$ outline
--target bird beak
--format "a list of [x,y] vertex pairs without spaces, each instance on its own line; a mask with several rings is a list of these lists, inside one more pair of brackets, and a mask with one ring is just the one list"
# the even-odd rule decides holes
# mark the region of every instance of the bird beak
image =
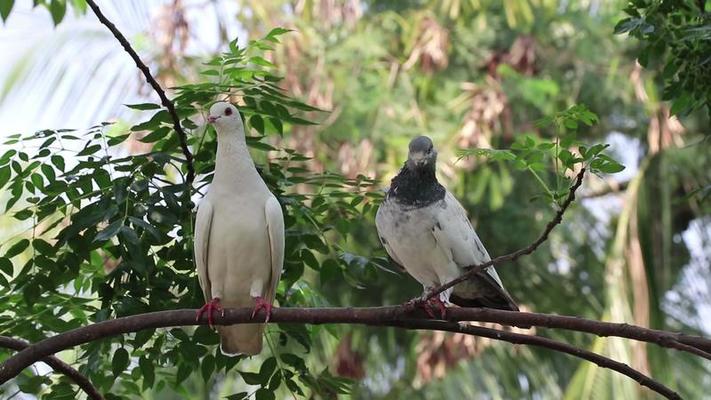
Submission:
[[410,159],[417,165],[422,165],[427,161],[423,153],[419,152],[415,153],[411,153],[410,155]]
[[214,123],[218,118],[219,120],[219,116],[213,116],[209,115],[207,119],[208,123]]

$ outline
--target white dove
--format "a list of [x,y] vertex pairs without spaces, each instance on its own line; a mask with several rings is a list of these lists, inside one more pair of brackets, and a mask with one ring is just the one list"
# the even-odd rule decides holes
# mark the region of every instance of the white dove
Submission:
[[[426,292],[430,289],[453,280],[465,272],[464,267],[481,264],[489,261],[490,257],[467,217],[464,209],[454,196],[437,181],[435,169],[437,154],[430,139],[424,135],[410,141],[408,159],[397,176],[393,179],[385,199],[377,211],[376,226],[381,242],[392,259],[423,285]],[[505,289],[494,268],[490,266],[475,276],[445,291],[430,301],[438,306],[444,318],[446,304],[450,302],[465,307],[486,307],[518,311],[517,305]],[[429,309],[425,307],[426,312],[432,315]]]
[[[210,108],[208,121],[214,124],[217,134],[217,151],[214,176],[208,192],[199,204],[195,226],[194,250],[199,280],[207,303],[198,311],[197,318],[207,311],[209,324],[213,323],[213,312],[228,308],[255,306],[252,317],[262,308],[266,311],[266,322],[269,319],[276,290],[282,270],[284,257],[284,221],[280,204],[259,175],[246,145],[244,126],[237,107],[225,102],[217,102]],[[228,355],[254,355],[261,352],[265,324],[238,324],[217,327],[221,340],[221,351]]]

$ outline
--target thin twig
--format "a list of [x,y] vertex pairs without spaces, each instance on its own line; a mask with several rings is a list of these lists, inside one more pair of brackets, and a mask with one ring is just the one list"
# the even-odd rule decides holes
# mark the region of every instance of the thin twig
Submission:
[[[73,381],[87,394],[88,398],[95,400],[103,400],[104,398],[100,393],[97,388],[93,386],[89,379],[71,366],[53,356],[48,356],[40,360],[49,365],[55,372],[64,374],[68,378]],[[32,345],[31,344],[23,340],[13,338],[5,336],[0,336],[0,347],[20,351]]]
[[630,180],[622,181],[615,181],[611,180],[606,182],[605,186],[597,190],[588,192],[587,193],[583,192],[580,196],[580,199],[588,199],[600,197],[610,194],[622,192],[626,190],[629,185]]
[[138,68],[143,74],[149,84],[159,96],[162,105],[166,108],[172,119],[174,128],[178,135],[180,144],[188,169],[186,184],[189,189],[194,179],[195,173],[193,162],[193,157],[189,149],[187,142],[187,135],[180,124],[180,120],[174,105],[160,85],[152,75],[149,69],[141,59],[125,37],[111,21],[103,14],[94,0],[85,0],[101,23],[107,27],[133,60]]
[[556,213],[553,219],[547,224],[545,229],[536,240],[527,247],[505,255],[497,257],[487,262],[482,264],[465,267],[466,272],[459,277],[430,290],[422,299],[426,300],[434,297],[457,284],[467,280],[480,272],[487,267],[510,261],[514,261],[524,255],[532,254],[542,243],[546,241],[550,233],[556,226],[562,222],[562,216],[570,205],[575,199],[575,192],[581,186],[586,169],[582,168],[576,177],[574,184],[570,187],[568,195],[566,199]]
[[[195,310],[171,310],[136,315],[105,321],[75,329],[38,342],[0,364],[0,385],[19,374],[22,370],[38,360],[60,351],[96,340],[116,335],[148,329],[207,324],[206,315],[199,321],[195,322]],[[683,350],[683,348],[674,345],[675,341],[703,350],[711,348],[711,340],[701,337],[677,334],[671,332],[657,331],[626,324],[616,324],[573,317],[486,309],[466,308],[451,308],[449,314],[450,323],[454,321],[477,321],[496,322],[511,325],[532,325],[566,329],[596,334],[602,336],[617,336],[650,342]],[[426,318],[424,313],[402,306],[367,308],[275,308],[272,313],[270,323],[289,323],[312,324],[338,323],[359,324],[375,326],[392,326],[410,329],[427,329],[428,324],[435,321]],[[263,323],[265,315],[261,310],[255,319],[251,318],[252,308],[227,309],[224,316],[215,315],[215,324],[220,325],[240,323]]]

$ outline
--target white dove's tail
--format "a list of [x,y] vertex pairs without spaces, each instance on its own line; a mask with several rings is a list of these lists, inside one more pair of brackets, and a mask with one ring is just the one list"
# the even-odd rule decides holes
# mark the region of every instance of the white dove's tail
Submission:
[[242,354],[247,355],[255,355],[260,353],[262,349],[263,335],[265,324],[239,324],[227,326],[218,326],[217,329],[220,336],[222,353],[229,356],[234,356]]

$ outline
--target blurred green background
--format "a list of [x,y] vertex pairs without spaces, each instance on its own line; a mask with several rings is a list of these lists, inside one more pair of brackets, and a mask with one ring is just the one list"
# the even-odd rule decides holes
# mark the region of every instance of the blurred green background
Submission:
[[[319,125],[294,127],[278,142],[314,158],[308,165],[314,171],[334,171],[353,178],[360,174],[381,179],[383,189],[405,160],[408,140],[419,134],[430,135],[439,149],[439,180],[460,198],[491,256],[504,254],[528,245],[541,231],[553,213],[532,176],[505,163],[476,158],[458,159],[459,148],[508,148],[519,135],[531,134],[551,139],[556,132],[535,127],[534,121],[581,102],[601,118],[597,126],[580,128],[577,138],[590,143],[610,143],[611,154],[627,168],[612,176],[588,176],[575,205],[538,252],[497,269],[507,288],[526,310],[569,315],[707,335],[711,335],[711,251],[709,110],[702,108],[671,117],[669,102],[662,101],[666,66],[662,54],[651,54],[644,69],[636,60],[644,48],[637,40],[612,33],[628,2],[613,0],[443,0],[143,1],[133,0],[100,4],[149,63],[164,87],[195,82],[200,64],[237,36],[241,44],[281,26],[295,31],[282,36],[270,58],[284,78],[281,85],[288,93],[327,112],[308,113]],[[631,380],[579,360],[548,351],[456,335],[344,326],[316,329],[312,353],[304,357],[311,368],[355,379],[353,398],[629,399],[654,397]],[[47,128],[84,127],[107,119],[125,128],[139,117],[121,104],[141,102],[154,96],[117,42],[83,10],[82,1],[71,2],[64,21],[54,29],[48,9],[31,7],[19,1],[0,34],[0,49],[9,59],[0,69],[0,130],[4,135]],[[544,333],[611,356],[661,380],[690,399],[711,398],[711,363],[690,356],[635,342],[550,331]],[[364,306],[401,303],[419,294],[422,288],[406,274],[376,270],[355,285],[339,278],[325,283],[308,271],[304,278],[321,304]],[[356,229],[356,239],[341,245],[353,254],[383,257],[371,218]],[[215,398],[242,385],[227,376],[204,384],[201,378],[190,376],[185,387],[193,397]],[[7,216],[0,218],[2,240],[20,231]],[[126,152],[139,152],[148,145],[128,141]],[[148,392],[149,398],[171,398],[171,392]]]

